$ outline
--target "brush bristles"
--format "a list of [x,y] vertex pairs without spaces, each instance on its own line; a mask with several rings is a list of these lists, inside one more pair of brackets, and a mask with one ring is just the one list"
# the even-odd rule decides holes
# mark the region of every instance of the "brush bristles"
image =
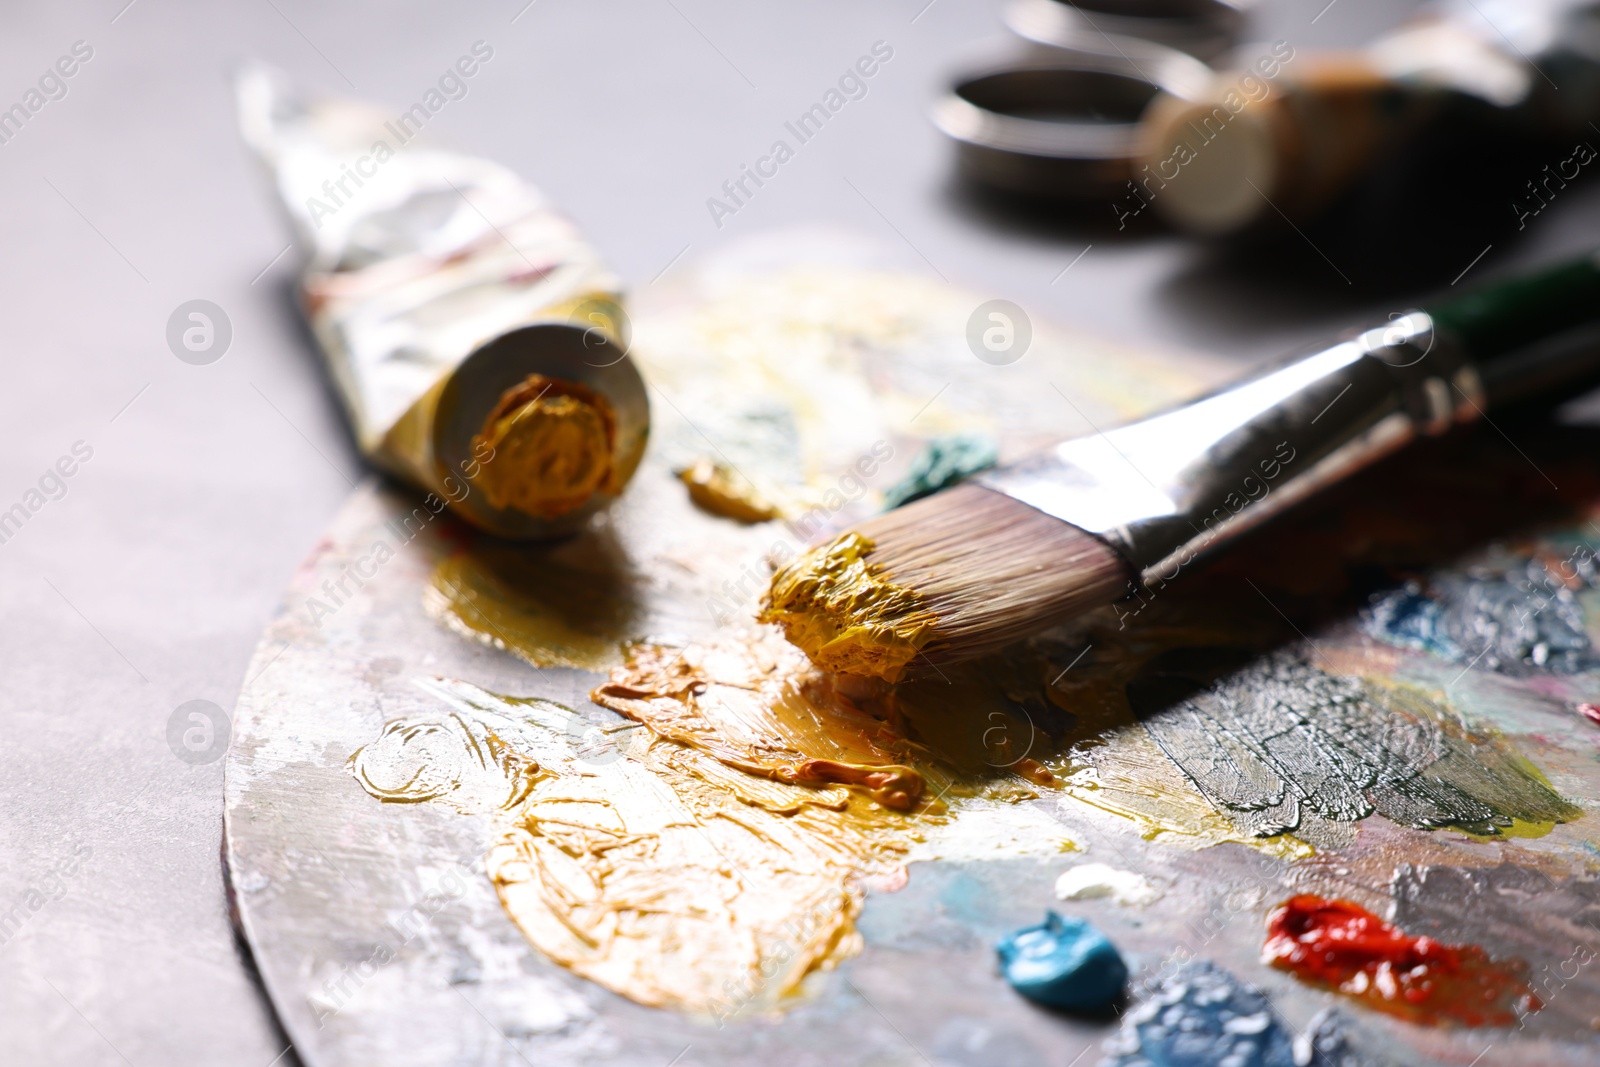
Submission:
[[961,485],[867,520],[856,528],[875,545],[865,559],[874,570],[914,594],[937,619],[931,638],[920,653],[931,664],[960,661],[992,651],[1080,613],[1105,605],[1126,594],[1133,570],[1112,548],[1094,536],[1002,494],[974,485]]

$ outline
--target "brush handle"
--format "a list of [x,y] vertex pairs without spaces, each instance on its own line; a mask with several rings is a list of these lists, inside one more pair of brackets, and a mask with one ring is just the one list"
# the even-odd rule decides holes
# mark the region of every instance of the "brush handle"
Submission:
[[1441,334],[1447,334],[1477,366],[1489,406],[1496,407],[1549,394],[1595,371],[1595,352],[1600,349],[1600,251],[1550,268],[1478,289],[1427,308]]
[[977,476],[979,483],[1098,536],[1116,548],[1153,588],[1171,579],[1198,554],[1215,547],[1422,436],[1436,436],[1481,417],[1488,405],[1558,388],[1600,371],[1600,261],[1588,258],[1439,304],[1433,313],[1418,310],[1289,360],[1183,407],[1104,433],[1068,441]]
[[1542,335],[1557,333],[1594,321],[1600,313],[1600,250],[1580,258],[1496,284],[1480,287],[1457,297],[1432,305],[1428,310],[1439,329],[1450,332],[1480,366],[1528,345],[1530,333]]

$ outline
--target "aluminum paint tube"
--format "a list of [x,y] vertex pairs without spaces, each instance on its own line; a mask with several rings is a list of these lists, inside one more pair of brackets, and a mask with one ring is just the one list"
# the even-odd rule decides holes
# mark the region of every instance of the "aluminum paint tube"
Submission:
[[403,114],[395,118],[363,103],[299,94],[268,69],[251,66],[237,79],[240,122],[245,140],[265,164],[306,259],[299,286],[303,308],[365,456],[390,474],[437,495],[474,527],[511,538],[543,538],[571,532],[618,496],[640,463],[650,425],[646,389],[631,359],[619,284],[569,220],[555,211],[538,191],[498,164],[439,148]]

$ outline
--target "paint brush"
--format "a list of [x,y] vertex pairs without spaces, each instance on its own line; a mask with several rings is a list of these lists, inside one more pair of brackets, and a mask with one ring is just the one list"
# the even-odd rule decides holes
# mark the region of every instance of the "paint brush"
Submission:
[[1131,424],[1057,444],[977,476],[966,483],[868,520],[778,569],[764,600],[761,620],[782,625],[789,639],[825,670],[894,682],[991,651],[1089,610],[1170,582],[1193,560],[1420,437],[1439,436],[1508,403],[1567,395],[1600,372],[1600,257],[1600,252],[1417,310],[1282,361],[1191,403]]

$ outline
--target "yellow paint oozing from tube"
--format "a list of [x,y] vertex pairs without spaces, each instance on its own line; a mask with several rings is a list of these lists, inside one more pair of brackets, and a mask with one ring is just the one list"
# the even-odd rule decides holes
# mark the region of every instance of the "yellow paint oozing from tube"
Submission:
[[802,555],[776,573],[764,602],[759,621],[780,624],[789,640],[825,670],[898,681],[909,664],[931,637],[935,619],[914,593],[889,581],[865,560],[874,543],[852,531]]
[[614,461],[616,418],[607,399],[582,384],[533,374],[505,392],[471,442],[475,456],[487,456],[474,480],[494,507],[517,510],[538,518],[554,519],[582,507],[597,493],[618,491]]

